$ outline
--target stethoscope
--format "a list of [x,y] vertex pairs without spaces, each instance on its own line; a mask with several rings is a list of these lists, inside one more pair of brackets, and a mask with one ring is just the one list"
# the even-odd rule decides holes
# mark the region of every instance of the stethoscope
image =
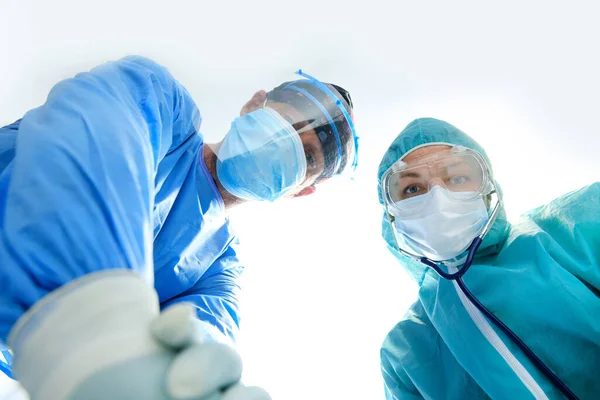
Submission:
[[455,281],[461,290],[474,306],[490,320],[520,348],[537,368],[570,400],[580,400],[567,386],[515,333],[481,303],[477,299],[466,286],[462,278],[472,264],[474,257],[484,238],[491,228],[499,213],[501,204],[501,200],[494,188],[489,194],[496,194],[497,200],[490,217],[483,230],[471,243],[463,266],[456,272],[450,273],[445,271],[435,262],[425,257],[414,254],[401,248],[396,237],[394,224],[395,220],[394,216],[388,213],[388,217],[390,222],[397,249],[404,255],[417,260],[427,266],[431,268],[441,277],[448,280]]

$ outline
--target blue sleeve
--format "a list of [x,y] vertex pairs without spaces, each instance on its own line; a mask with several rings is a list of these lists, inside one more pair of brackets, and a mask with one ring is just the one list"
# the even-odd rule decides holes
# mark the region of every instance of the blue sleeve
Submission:
[[13,160],[15,154],[16,140],[18,130],[21,120],[19,120],[7,126],[0,128],[0,174],[4,171],[9,163]]
[[207,322],[216,327],[226,336],[235,341],[239,328],[238,296],[240,289],[238,281],[243,270],[236,253],[237,239],[207,270],[192,288],[178,296],[165,302],[160,306],[164,308],[179,302],[189,302],[195,305],[199,319]]
[[27,113],[20,123],[10,176],[2,174],[3,219],[0,229],[0,342],[5,340],[14,322],[41,297],[74,279],[99,270],[121,268],[139,271],[151,285],[153,277],[152,240],[153,236],[151,219],[154,197],[154,181],[158,163],[169,151],[195,132],[200,119],[199,113],[189,94],[163,67],[143,57],[128,57],[119,61],[108,63],[59,83],[51,91],[44,105]]

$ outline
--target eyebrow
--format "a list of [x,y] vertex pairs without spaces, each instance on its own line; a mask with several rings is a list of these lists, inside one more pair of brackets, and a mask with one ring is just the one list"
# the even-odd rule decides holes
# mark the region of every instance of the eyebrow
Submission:
[[453,168],[464,165],[469,165],[467,162],[463,161],[458,161],[454,162],[445,166],[444,168],[447,169]]
[[421,176],[422,175],[416,172],[401,172],[400,175],[401,178],[411,177],[412,178],[420,178]]
[[293,123],[296,124],[305,124],[300,129],[296,129],[299,134],[302,133],[306,132],[304,131],[314,130],[313,124],[315,121],[315,119],[305,119],[307,120],[297,121]]

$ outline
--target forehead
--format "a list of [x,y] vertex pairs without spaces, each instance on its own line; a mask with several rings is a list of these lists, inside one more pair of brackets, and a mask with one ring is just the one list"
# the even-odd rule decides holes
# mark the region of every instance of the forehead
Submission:
[[275,101],[269,101],[266,103],[266,107],[272,108],[284,116],[289,118],[291,123],[295,123],[299,122],[306,121],[308,118],[300,113],[293,105],[286,103]]
[[407,165],[407,166],[416,165],[428,160],[434,160],[444,158],[450,156],[452,147],[448,145],[439,145],[431,145],[420,147],[407,153],[402,159]]

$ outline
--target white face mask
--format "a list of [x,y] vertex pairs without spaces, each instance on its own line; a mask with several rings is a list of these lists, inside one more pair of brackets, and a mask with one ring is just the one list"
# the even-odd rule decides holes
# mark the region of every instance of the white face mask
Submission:
[[442,261],[454,259],[463,253],[471,243],[482,231],[489,219],[487,207],[481,194],[473,199],[474,193],[470,192],[464,192],[465,198],[473,198],[468,200],[460,200],[455,192],[451,197],[445,188],[434,186],[428,193],[401,201],[404,202],[421,202],[420,211],[412,215],[410,219],[395,218],[395,228],[400,239],[411,251],[424,256],[434,261]]

